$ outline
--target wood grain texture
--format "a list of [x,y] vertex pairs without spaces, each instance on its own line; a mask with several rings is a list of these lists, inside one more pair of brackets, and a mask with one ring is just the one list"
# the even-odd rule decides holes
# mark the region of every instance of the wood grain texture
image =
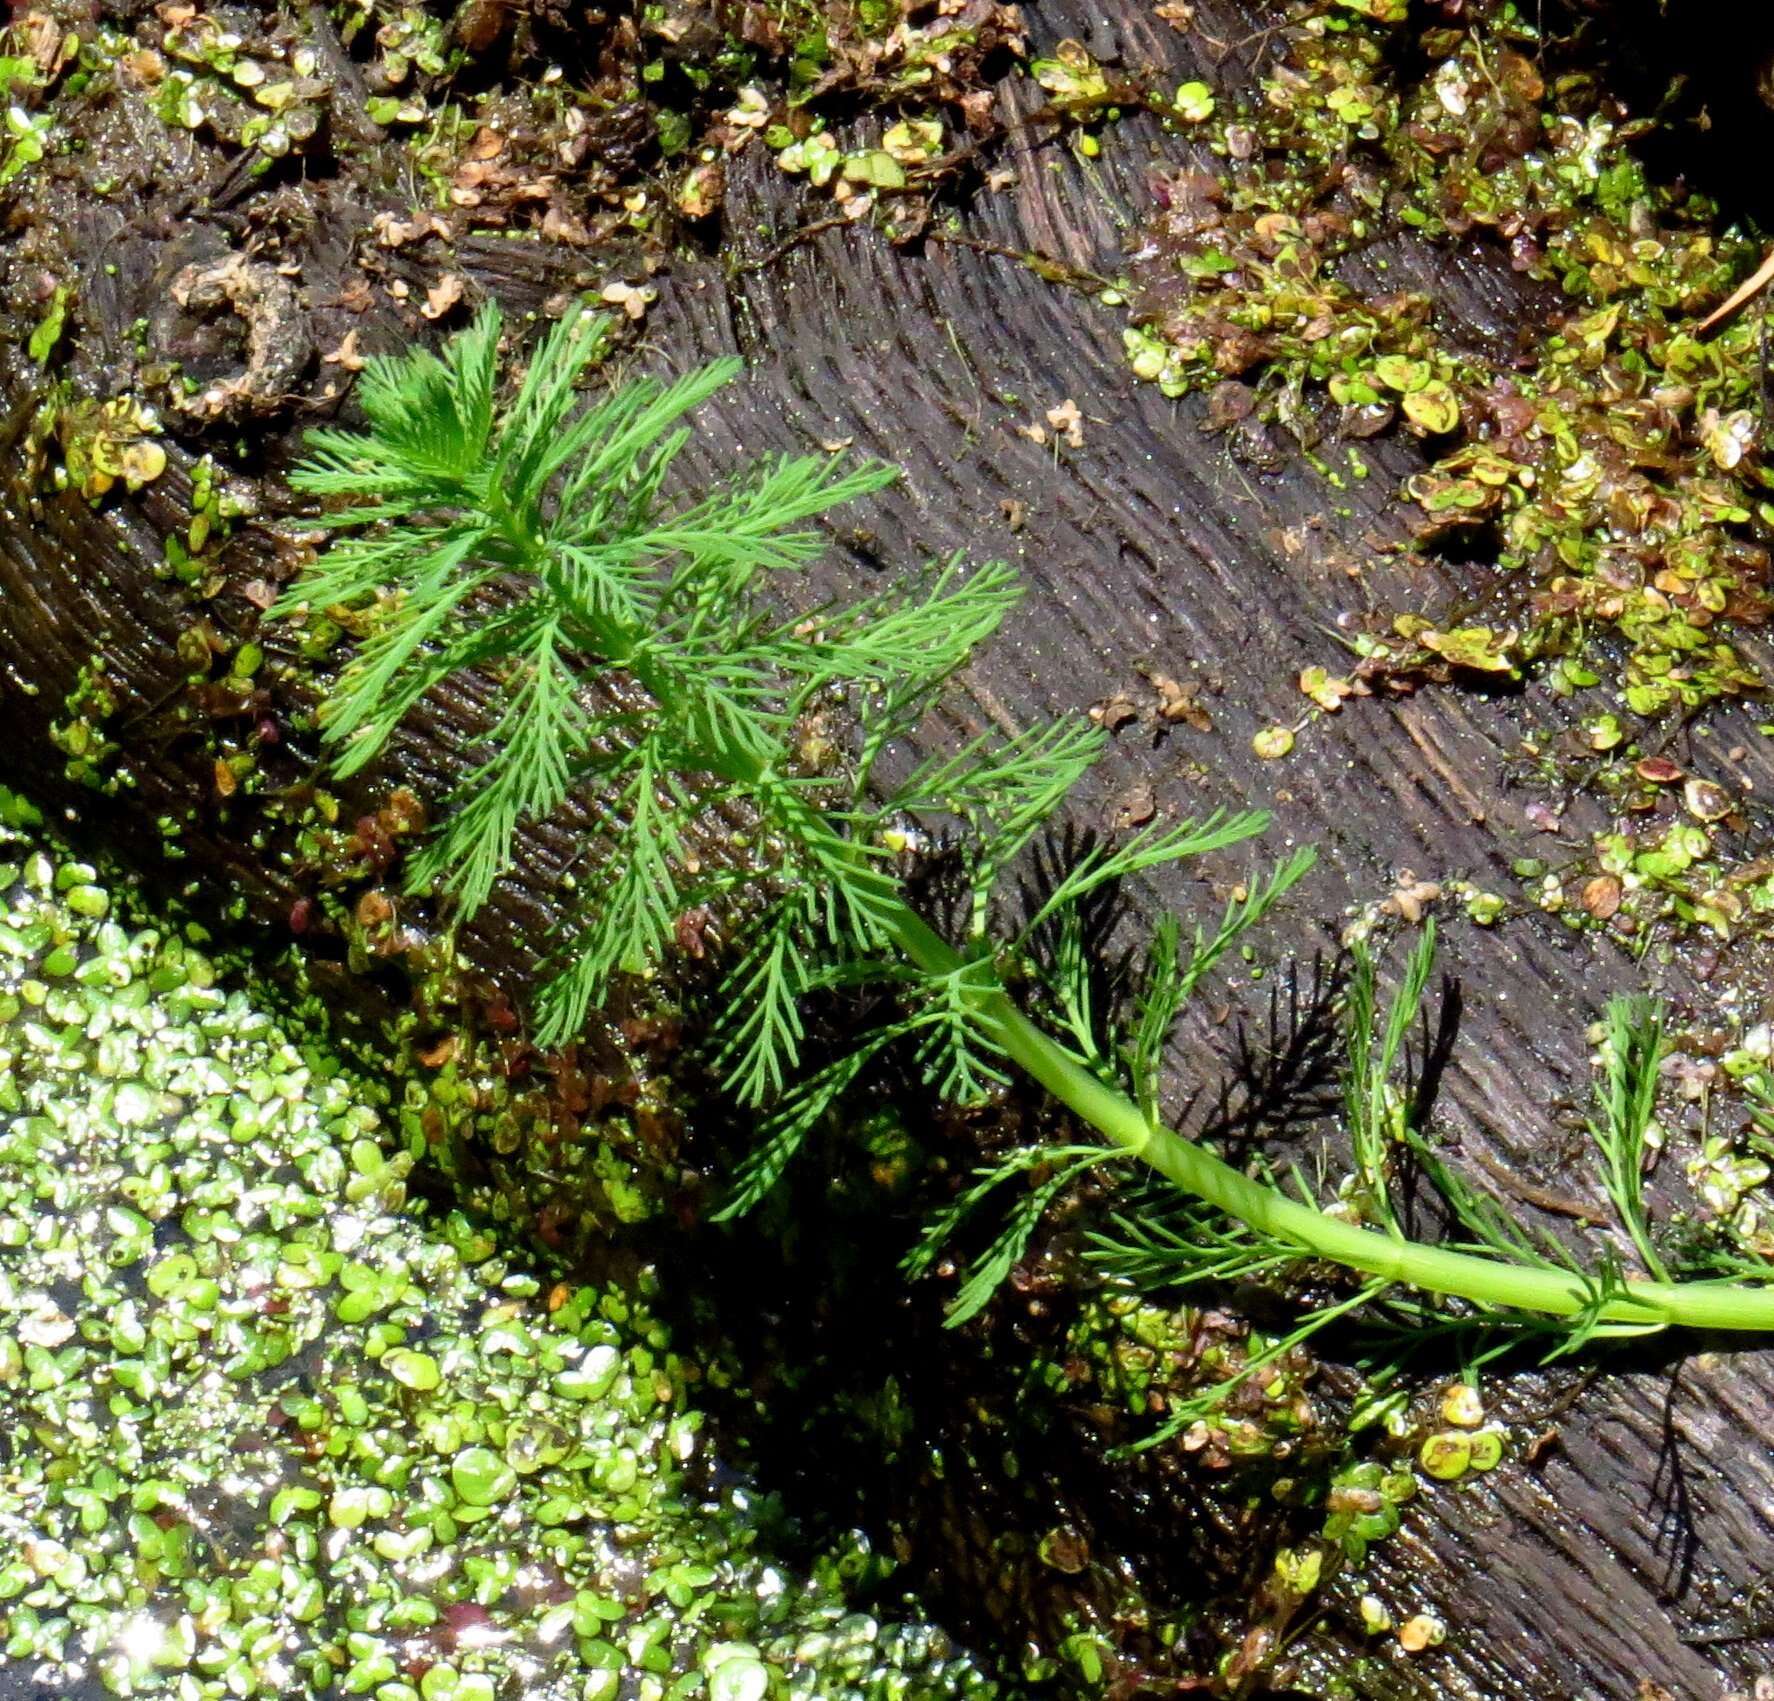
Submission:
[[[1248,802],[1277,810],[1272,846],[1318,844],[1323,860],[1283,921],[1292,952],[1334,951],[1344,907],[1384,896],[1400,869],[1511,891],[1511,860],[1558,850],[1525,816],[1510,764],[1524,737],[1558,732],[1567,712],[1545,693],[1358,702],[1311,728],[1285,763],[1258,762],[1251,733],[1299,715],[1298,669],[1335,656],[1328,631],[1341,613],[1402,602],[1433,608],[1463,595],[1457,575],[1405,570],[1376,547],[1402,534],[1391,496],[1414,451],[1400,442],[1371,445],[1375,476],[1338,494],[1296,461],[1275,475],[1250,472],[1200,428],[1200,408],[1134,384],[1121,356],[1119,316],[978,249],[934,242],[902,252],[859,230],[827,231],[755,267],[818,209],[756,149],[733,165],[720,253],[680,258],[661,277],[642,358],[670,369],[736,351],[749,370],[705,410],[684,476],[746,454],[844,439],[907,470],[861,521],[876,535],[866,554],[835,552],[815,588],[835,591],[951,550],[1015,560],[1030,592],[1000,641],[980,657],[929,737],[1071,713],[1138,681],[1141,665],[1204,682],[1214,730],[1120,740],[1078,806],[1085,820],[1140,781],[1168,814]],[[1435,1610],[1453,1632],[1439,1653],[1385,1665],[1365,1695],[1634,1701],[1644,1680],[1698,1701],[1774,1668],[1774,1638],[1757,1598],[1774,1552],[1774,1351],[1681,1340],[1579,1385],[1542,1460],[1421,1499],[1366,1580],[1396,1611]],[[144,494],[93,510],[27,490],[20,447],[34,380],[16,349],[0,365],[0,669],[8,734],[0,774],[81,817],[149,880],[194,879],[206,895],[243,893],[255,917],[280,925],[301,885],[242,832],[247,810],[215,800],[202,750],[169,731],[162,709],[181,676],[172,648],[191,611],[155,569],[187,494],[183,460]],[[1627,956],[1530,914],[1493,933],[1451,925],[1445,962],[1464,990],[1464,1027],[1443,1087],[1442,1117],[1461,1140],[1528,1176],[1562,1182],[1571,1138],[1555,1107],[1587,1092],[1584,1026],[1608,995],[1643,983]],[[1134,120],[1087,166],[1029,129],[1003,147],[1016,183],[964,209],[966,235],[1110,272],[1150,204],[1147,167],[1188,161],[1190,144]],[[150,183],[136,215],[85,198],[71,176],[61,200],[82,272],[83,333],[115,348],[199,230],[227,245],[252,232],[253,202],[212,219],[197,196],[176,218]],[[1265,51],[1261,8],[1213,0],[1184,35],[1129,0],[1043,0],[1025,10],[1038,47],[1087,33],[1130,66],[1205,76],[1223,90],[1249,80]],[[122,740],[137,787],[112,802],[69,790],[44,735],[83,662],[98,649],[123,695]],[[566,818],[530,833],[519,874],[476,926],[471,951],[487,971],[520,989],[585,824]],[[1467,335],[1504,340],[1546,304],[1490,255],[1407,248],[1389,255],[1388,279],[1427,288]],[[331,305],[378,195],[340,181],[312,187],[317,216],[284,253],[299,263],[320,348],[358,322]],[[577,251],[468,240],[455,259],[474,285],[521,309],[602,272]],[[462,686],[434,703],[384,769],[433,796],[445,787],[485,716],[484,693]],[[271,539],[248,527],[210,616],[244,631],[252,618],[239,586],[276,566]],[[1745,716],[1691,739],[1695,761],[1741,772],[1760,799],[1774,788],[1764,740],[1726,763]],[[1176,1096],[1224,1071],[1230,1041],[1205,1015],[1178,1038]],[[1086,416],[1081,450],[1037,446],[1017,429],[1070,398]],[[1573,1385],[1567,1373],[1510,1382],[1510,1414],[1530,1426]],[[1210,902],[1198,875],[1167,875],[1136,894],[1142,911]],[[178,870],[158,862],[148,822],[195,809]],[[227,163],[196,147],[173,159],[157,141],[153,169],[218,180]],[[1033,85],[1013,79],[1001,93],[1012,114],[1034,110]],[[411,335],[384,300],[368,321],[386,338]],[[302,777],[303,751],[276,759],[279,784]],[[388,275],[423,275],[415,257],[383,254]],[[1664,976],[1676,996],[1704,996],[1677,965]],[[1022,503],[1026,523],[1011,531],[1003,504]]]

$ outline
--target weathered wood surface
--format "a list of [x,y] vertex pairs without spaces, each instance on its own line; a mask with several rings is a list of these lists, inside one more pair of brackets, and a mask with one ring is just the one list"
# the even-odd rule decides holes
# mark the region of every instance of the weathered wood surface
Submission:
[[[1015,559],[1031,591],[1005,637],[977,662],[951,709],[959,725],[1071,713],[1138,681],[1140,664],[1209,681],[1214,730],[1122,739],[1080,808],[1094,810],[1143,780],[1167,813],[1249,802],[1277,809],[1274,846],[1310,841],[1324,857],[1287,918],[1297,954],[1333,948],[1343,906],[1385,895],[1400,869],[1510,890],[1510,859],[1557,850],[1525,817],[1508,765],[1524,736],[1563,725],[1560,705],[1542,693],[1486,698],[1431,691],[1408,701],[1357,703],[1312,729],[1285,763],[1253,758],[1251,732],[1298,715],[1297,670],[1334,654],[1326,630],[1342,612],[1408,596],[1419,607],[1461,594],[1457,581],[1405,583],[1374,546],[1400,534],[1387,471],[1410,465],[1407,446],[1380,445],[1375,476],[1339,496],[1297,462],[1270,476],[1245,470],[1198,424],[1200,410],[1134,384],[1120,355],[1118,315],[1041,281],[1015,262],[949,243],[901,253],[858,231],[831,231],[776,253],[808,211],[800,189],[754,150],[732,172],[725,217],[728,251],[671,265],[648,323],[650,357],[676,368],[720,351],[743,354],[748,376],[707,409],[690,460],[715,468],[731,453],[846,439],[907,469],[867,516],[872,557],[836,556],[820,577],[827,589],[952,549]],[[1520,1378],[1511,1400],[1525,1423],[1558,1404],[1557,1439],[1538,1460],[1423,1499],[1374,1561],[1374,1585],[1396,1608],[1436,1610],[1452,1630],[1447,1648],[1374,1679],[1373,1695],[1633,1699],[1644,1681],[1699,1701],[1774,1668],[1774,1640],[1757,1594],[1774,1551],[1774,1351],[1682,1341],[1590,1380]],[[152,570],[183,494],[178,468],[142,496],[91,512],[71,498],[29,507],[19,451],[30,383],[18,356],[8,356],[0,563],[0,670],[6,719],[5,777],[77,810],[152,880],[168,878],[145,823],[208,798],[183,840],[201,901],[240,891],[258,916],[280,921],[297,891],[214,802],[207,757],[164,732],[159,710],[181,675],[171,647],[189,612]],[[1529,915],[1492,934],[1450,926],[1446,962],[1463,984],[1466,1018],[1442,1091],[1447,1123],[1526,1178],[1560,1181],[1572,1141],[1556,1107],[1587,1090],[1583,1027],[1607,994],[1642,984],[1626,955]],[[1147,163],[1184,160],[1188,145],[1135,122],[1116,132],[1089,168],[1033,132],[1005,146],[1016,183],[966,209],[969,236],[1107,270],[1148,208]],[[1026,9],[1038,45],[1076,34],[1123,60],[1229,84],[1260,60],[1259,8],[1203,3],[1193,32],[1179,33],[1130,1],[1039,0]],[[197,229],[234,241],[243,227],[206,216],[200,195],[178,220],[149,194],[140,217],[69,194],[84,305],[120,338]],[[122,736],[139,788],[112,804],[67,789],[43,732],[95,647],[127,694]],[[1390,281],[1421,284],[1474,336],[1504,337],[1545,303],[1483,255],[1392,253]],[[537,831],[521,877],[477,930],[474,953],[488,969],[521,982],[525,939],[548,922],[554,876],[576,848],[572,822]],[[535,304],[586,266],[583,254],[491,242],[463,244],[458,267],[515,305]],[[335,184],[314,187],[321,213],[297,252],[311,301],[324,303],[371,208]],[[441,703],[401,750],[401,771],[434,792],[455,768],[480,711],[472,693]],[[1731,761],[1732,729],[1719,724],[1682,754],[1767,796],[1774,779],[1762,739]],[[1040,448],[1017,430],[1070,397],[1086,416],[1082,449]],[[1178,1090],[1221,1069],[1229,1040],[1204,1019],[1180,1043]],[[235,587],[268,567],[250,528],[230,565]],[[1157,881],[1140,903],[1196,905],[1198,881]],[[340,310],[314,307],[320,348],[348,327]],[[225,593],[211,615],[247,624],[250,605]],[[193,149],[187,189],[226,163]],[[1031,85],[1015,83],[1003,98],[1032,111]],[[1007,525],[1004,503],[1026,505],[1022,529]]]

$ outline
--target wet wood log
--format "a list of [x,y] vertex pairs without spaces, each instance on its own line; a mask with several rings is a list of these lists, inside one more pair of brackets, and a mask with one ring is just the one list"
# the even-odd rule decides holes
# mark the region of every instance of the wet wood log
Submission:
[[[1088,166],[1029,127],[1030,84],[1012,79],[999,94],[1014,123],[999,157],[1015,181],[965,205],[956,241],[896,248],[859,229],[794,234],[812,216],[799,189],[754,148],[730,168],[718,251],[677,257],[658,277],[645,357],[677,369],[720,352],[744,356],[747,376],[707,408],[684,471],[720,468],[731,454],[844,441],[907,469],[869,513],[867,549],[834,552],[816,587],[831,591],[951,550],[1015,560],[1031,593],[1001,640],[978,659],[932,738],[1081,710],[1157,670],[1200,685],[1213,729],[1121,738],[1079,808],[1087,820],[1139,786],[1165,814],[1247,803],[1276,809],[1273,845],[1315,843],[1324,860],[1286,919],[1294,955],[1335,949],[1344,906],[1384,896],[1404,870],[1507,890],[1512,859],[1550,851],[1509,780],[1523,738],[1560,730],[1563,712],[1549,696],[1436,693],[1349,705],[1278,765],[1253,757],[1252,732],[1297,718],[1299,669],[1327,658],[1326,631],[1345,610],[1459,598],[1458,578],[1405,584],[1379,548],[1402,534],[1388,497],[1414,453],[1406,444],[1374,445],[1375,476],[1334,496],[1302,464],[1255,474],[1201,429],[1201,411],[1131,381],[1116,316],[992,250],[1032,250],[1080,268],[1109,271],[1150,206],[1147,165],[1186,160],[1189,145],[1132,120]],[[1452,1629],[1442,1651],[1355,1669],[1361,1694],[1555,1700],[1657,1694],[1706,1698],[1774,1667],[1774,1635],[1757,1601],[1774,1541],[1774,1352],[1684,1339],[1589,1378],[1517,1378],[1511,1415],[1549,1435],[1536,1460],[1424,1498],[1374,1558],[1371,1585],[1398,1608],[1437,1612]],[[307,887],[276,830],[255,843],[262,800],[217,795],[213,750],[169,712],[185,673],[176,646],[197,611],[163,569],[165,538],[186,524],[192,443],[137,497],[47,496],[26,451],[41,373],[14,346],[0,364],[6,424],[0,475],[0,681],[8,720],[4,779],[69,812],[151,881],[194,888],[207,908],[238,895],[254,923],[282,929]],[[299,221],[253,199],[219,150],[100,129],[126,192],[100,200],[60,161],[62,230],[52,246],[74,267],[88,357],[122,354],[174,274],[195,257],[257,244],[299,277],[312,347],[327,350],[355,328],[370,349],[423,329],[384,296],[362,317],[339,305],[371,215],[399,202],[366,175],[309,183]],[[1494,934],[1451,926],[1446,960],[1463,987],[1464,1026],[1443,1086],[1442,1113],[1470,1152],[1525,1178],[1558,1181],[1567,1140],[1550,1107],[1586,1092],[1585,1025],[1607,995],[1642,983],[1626,955],[1529,914]],[[1099,55],[1228,84],[1262,60],[1261,8],[1213,0],[1182,33],[1128,1],[1041,0],[1027,10],[1037,47],[1085,36]],[[520,995],[582,825],[567,819],[529,834],[520,871],[474,929],[476,963]],[[1542,303],[1488,256],[1404,248],[1384,255],[1392,282],[1424,288],[1472,335],[1506,340]],[[469,284],[521,311],[613,275],[611,257],[565,246],[469,238],[450,262]],[[133,782],[110,798],[71,783],[48,731],[96,652],[121,705],[106,727]],[[360,800],[397,781],[440,796],[486,717],[483,695],[466,686],[431,703]],[[1723,714],[1682,752],[1698,770],[1765,796],[1774,782],[1767,746]],[[240,633],[255,626],[253,581],[280,576],[275,539],[247,524],[225,558],[227,585],[201,612]],[[1228,1041],[1204,1013],[1178,1043],[1178,1093],[1222,1069]],[[245,429],[255,460],[274,470],[320,404],[308,399]],[[1083,414],[1083,447],[1040,446],[1021,430],[1067,400]],[[1194,876],[1170,875],[1141,889],[1139,907],[1195,909],[1208,898]],[[295,743],[267,757],[267,794],[303,783],[312,754]],[[43,261],[45,236],[12,233],[6,267],[15,286]],[[378,255],[384,279],[424,286],[418,247]],[[158,818],[183,821],[178,863],[161,858]],[[1194,1557],[1148,1529],[1149,1550],[1180,1572]],[[1341,1636],[1361,1647],[1350,1596],[1336,1597]],[[1571,828],[1600,825],[1577,798]],[[308,364],[309,397],[329,371]]]

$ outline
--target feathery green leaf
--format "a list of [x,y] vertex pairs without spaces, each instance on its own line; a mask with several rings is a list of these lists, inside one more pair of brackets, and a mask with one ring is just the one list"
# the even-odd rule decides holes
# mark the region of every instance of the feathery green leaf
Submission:
[[[1347,1093],[1361,1203],[1378,1231],[1238,1170],[1156,1120],[1156,1074],[1165,1033],[1202,973],[1305,872],[1304,856],[1286,863],[1182,956],[1180,927],[1161,934],[1131,1048],[1135,1101],[1115,1090],[1117,1047],[1098,1028],[1080,907],[1119,880],[1252,837],[1265,817],[1225,813],[1090,848],[1061,875],[1015,940],[994,953],[982,937],[1004,867],[1042,827],[1101,742],[1082,725],[986,740],[924,769],[878,809],[863,802],[876,765],[1016,602],[1008,568],[947,565],[928,581],[796,616],[773,603],[770,581],[811,561],[822,545],[815,517],[888,481],[889,469],[808,456],[760,461],[678,503],[669,494],[688,413],[738,373],[731,361],[664,383],[642,378],[587,400],[607,323],[575,312],[544,335],[513,395],[501,401],[499,315],[489,307],[443,351],[372,360],[358,387],[367,429],[318,431],[292,483],[323,502],[334,545],[273,607],[280,617],[343,606],[360,638],[323,713],[323,735],[339,772],[369,765],[428,691],[471,669],[501,694],[467,780],[408,878],[440,885],[461,915],[484,903],[515,856],[524,823],[581,805],[599,824],[538,1021],[543,1044],[569,1043],[618,976],[655,973],[704,906],[771,918],[738,972],[726,1059],[742,1098],[776,1101],[737,1198],[755,1201],[847,1084],[890,1042],[905,1040],[937,1089],[972,1098],[1020,1066],[1109,1141],[1017,1159],[1011,1171],[1049,1165],[967,1277],[951,1320],[972,1315],[1025,1252],[1043,1212],[1088,1165],[1124,1154],[1241,1222],[1193,1266],[1266,1268],[1290,1249],[1365,1273],[1355,1294],[1317,1308],[1273,1350],[1380,1298],[1430,1331],[1470,1317],[1535,1325],[1565,1344],[1671,1324],[1774,1328],[1774,1298],[1754,1280],[1670,1282],[1653,1242],[1639,1181],[1662,1034],[1649,1009],[1614,1010],[1598,1144],[1627,1235],[1653,1280],[1626,1278],[1614,1252],[1587,1267],[1533,1241],[1441,1167],[1391,1079],[1426,987],[1434,938],[1428,929],[1380,1034],[1371,966],[1358,955]],[[885,828],[918,810],[960,821],[972,909],[960,950],[921,914]],[[868,982],[890,1008],[879,1033],[799,1082],[804,1000]],[[1415,1153],[1479,1248],[1426,1246],[1405,1236],[1389,1196],[1389,1157],[1400,1146]],[[1011,994],[1051,922],[1060,933],[1062,1044],[1022,1013]],[[704,859],[695,829],[715,811],[738,806],[751,816],[736,858]],[[961,1214],[992,1192],[1002,1173],[969,1189]]]

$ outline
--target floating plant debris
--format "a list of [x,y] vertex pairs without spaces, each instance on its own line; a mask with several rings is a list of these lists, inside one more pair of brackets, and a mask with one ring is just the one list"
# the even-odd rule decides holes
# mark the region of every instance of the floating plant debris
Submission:
[[[1733,634],[1766,622],[1773,509],[1757,420],[1761,381],[1757,319],[1750,314],[1708,340],[1700,322],[1754,263],[1755,246],[1701,194],[1652,180],[1633,148],[1648,127],[1621,110],[1590,71],[1558,69],[1559,52],[1521,8],[1497,2],[1465,8],[1460,23],[1414,37],[1430,68],[1420,79],[1401,75],[1404,7],[1357,6],[1361,19],[1302,4],[1257,100],[1225,112],[1212,137],[1223,171],[1172,171],[1154,182],[1158,209],[1133,257],[1127,354],[1135,374],[1173,396],[1209,392],[1208,424],[1259,440],[1269,422],[1285,428],[1308,453],[1398,428],[1424,440],[1433,458],[1405,487],[1419,549],[1455,548],[1501,572],[1491,622],[1445,628],[1413,611],[1356,636],[1361,675],[1398,686],[1458,675],[1518,678],[1529,665],[1558,658],[1566,690],[1610,676],[1625,709],[1645,716],[1742,694],[1763,683]],[[1487,348],[1441,314],[1432,295],[1386,283],[1383,243],[1418,239],[1498,247],[1513,268],[1548,284],[1547,329],[1529,349]],[[1356,268],[1378,253],[1378,285]]]
[[[0,825],[0,1646],[13,1678],[58,1690],[207,1697],[370,1695],[378,1701],[630,1701],[989,1697],[999,1689],[928,1623],[858,1610],[838,1578],[879,1581],[889,1570],[860,1539],[799,1576],[772,1561],[763,1535],[780,1514],[715,1467],[689,1394],[696,1376],[647,1307],[648,1276],[631,1291],[551,1281],[503,1257],[491,1236],[461,1212],[427,1218],[405,1192],[411,1164],[363,1085],[323,1050],[281,1031],[175,930],[138,916],[86,866],[22,831]],[[30,813],[1,793],[15,822]]]

